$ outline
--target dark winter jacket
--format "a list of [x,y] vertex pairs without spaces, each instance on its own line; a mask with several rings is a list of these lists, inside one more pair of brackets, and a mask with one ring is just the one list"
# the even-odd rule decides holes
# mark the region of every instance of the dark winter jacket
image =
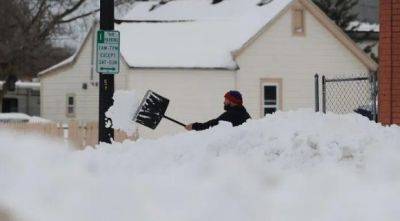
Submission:
[[219,121],[224,121],[231,122],[233,126],[238,126],[242,124],[247,121],[247,119],[251,118],[250,116],[244,107],[240,105],[241,106],[237,106],[229,107],[229,109],[217,118],[204,123],[195,123],[192,125],[192,129],[198,131],[207,129],[214,126],[218,125]]

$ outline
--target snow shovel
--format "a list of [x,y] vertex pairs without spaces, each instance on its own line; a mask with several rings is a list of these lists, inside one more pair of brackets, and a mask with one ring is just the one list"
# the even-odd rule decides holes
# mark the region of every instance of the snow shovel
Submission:
[[176,120],[169,117],[165,116],[165,113],[169,104],[169,100],[166,98],[150,90],[148,90],[136,112],[132,120],[143,125],[152,129],[156,128],[160,122],[163,117],[175,123],[185,127],[186,125]]

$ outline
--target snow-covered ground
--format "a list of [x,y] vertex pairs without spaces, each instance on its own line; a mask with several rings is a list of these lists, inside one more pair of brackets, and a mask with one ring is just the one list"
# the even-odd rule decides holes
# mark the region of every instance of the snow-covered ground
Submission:
[[204,132],[188,132],[155,140],[128,141],[121,144],[101,145],[95,149],[87,148],[83,151],[72,151],[62,144],[39,137],[18,135],[5,131],[0,131],[0,215],[6,211],[14,216],[13,220],[26,221],[108,221],[112,220],[171,221],[264,221],[268,220],[281,221],[360,221],[400,221],[400,128],[396,126],[386,127],[373,123],[358,115],[317,114],[306,110],[294,112],[283,112],[258,120],[253,120],[240,127],[234,128],[225,123]]
[[0,113],[0,123],[17,123],[21,122],[32,123],[50,123],[51,121],[40,117],[34,116],[30,116],[26,114],[22,113]]

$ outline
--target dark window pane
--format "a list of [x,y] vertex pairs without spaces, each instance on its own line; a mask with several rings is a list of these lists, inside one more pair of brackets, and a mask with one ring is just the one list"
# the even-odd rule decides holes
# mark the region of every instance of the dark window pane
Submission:
[[69,106],[68,109],[68,114],[73,114],[74,112],[74,107],[73,106]]
[[268,114],[272,114],[272,113],[276,112],[277,109],[275,108],[264,108],[264,115]]
[[69,97],[68,100],[68,104],[70,105],[74,105],[74,98],[73,97]]
[[264,86],[264,100],[277,100],[277,87],[275,86]]
[[31,95],[34,96],[39,96],[40,94],[40,92],[38,91],[31,91]]
[[18,100],[15,98],[3,98],[2,107],[2,112],[5,113],[18,112]]

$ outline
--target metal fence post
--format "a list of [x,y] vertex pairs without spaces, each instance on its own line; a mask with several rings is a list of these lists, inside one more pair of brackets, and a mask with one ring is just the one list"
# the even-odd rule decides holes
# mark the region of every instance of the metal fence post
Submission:
[[376,101],[378,89],[377,86],[376,72],[372,73],[370,75],[371,95],[371,99],[372,113],[373,119],[376,123],[377,121],[377,110]]
[[326,113],[326,80],[325,76],[322,76],[322,109],[323,113]]
[[314,79],[315,77],[314,81],[315,79],[315,112],[319,112],[319,106],[320,108],[319,99],[319,78],[318,74],[315,74]]

